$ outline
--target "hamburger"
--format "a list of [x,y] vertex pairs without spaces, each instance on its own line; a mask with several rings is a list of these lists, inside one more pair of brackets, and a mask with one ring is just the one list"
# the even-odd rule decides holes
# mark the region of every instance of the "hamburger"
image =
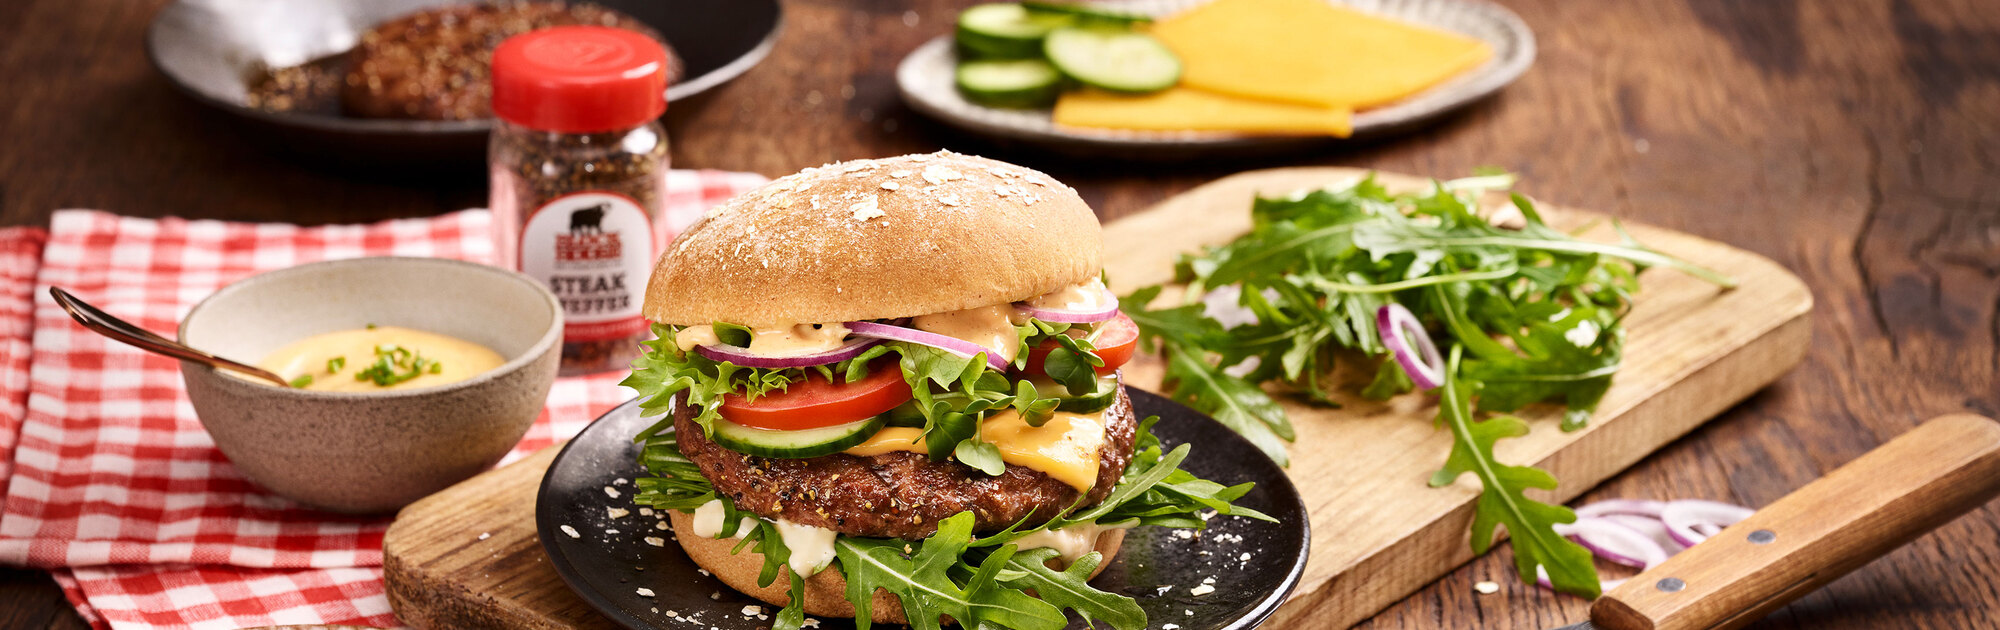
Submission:
[[830,164],[781,178],[713,209],[667,247],[650,277],[643,308],[656,333],[626,382],[661,420],[645,432],[637,503],[667,512],[678,543],[696,563],[733,588],[782,608],[774,627],[799,628],[805,614],[931,627],[943,622],[1027,629],[1064,627],[1064,607],[1121,629],[1145,627],[1145,615],[1132,599],[1087,584],[1116,554],[1129,527],[1204,527],[1209,511],[1269,520],[1267,516],[1232,504],[1250,485],[1224,487],[1178,469],[1191,447],[1164,449],[1133,411],[1118,371],[1139,346],[1139,331],[1104,285],[1099,222],[1075,191],[1036,171],[979,157],[939,153]]

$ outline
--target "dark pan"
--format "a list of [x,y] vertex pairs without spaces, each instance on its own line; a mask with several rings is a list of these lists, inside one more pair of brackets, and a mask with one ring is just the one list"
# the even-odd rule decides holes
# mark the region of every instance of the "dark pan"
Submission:
[[[160,11],[148,29],[147,52],[154,65],[177,86],[196,98],[241,118],[253,127],[253,135],[283,151],[311,159],[367,169],[478,170],[484,158],[489,120],[433,121],[365,119],[322,113],[264,111],[246,106],[249,82],[269,69],[297,65],[347,51],[371,26],[424,8],[464,3],[468,0],[179,0]],[[670,102],[679,101],[739,76],[764,58],[775,42],[782,17],[777,0],[590,0],[638,18],[663,34],[683,64],[680,78],[666,91]]]

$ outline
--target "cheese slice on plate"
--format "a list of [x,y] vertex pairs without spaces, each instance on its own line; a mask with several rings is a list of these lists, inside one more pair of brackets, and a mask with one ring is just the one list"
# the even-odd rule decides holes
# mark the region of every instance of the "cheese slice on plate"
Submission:
[[1397,101],[1486,62],[1494,52],[1485,42],[1455,33],[1422,27],[1330,4],[1325,0],[1218,0],[1157,22],[1151,31],[1183,59],[1182,85],[1230,95],[1329,107],[1367,108]]
[[1166,130],[1225,131],[1251,134],[1348,136],[1351,132],[1351,110],[1344,107],[1327,107],[1248,99],[1183,87],[1176,87],[1152,94],[1132,96],[1093,90],[1066,92],[1059,98],[1052,117],[1056,123],[1069,126],[1145,130]]

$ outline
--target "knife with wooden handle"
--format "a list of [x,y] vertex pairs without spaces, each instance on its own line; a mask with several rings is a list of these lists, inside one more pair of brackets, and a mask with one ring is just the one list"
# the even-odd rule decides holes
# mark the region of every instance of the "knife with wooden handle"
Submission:
[[1934,418],[1756,512],[1747,519],[1649,569],[1598,599],[1590,608],[1590,620],[1556,630],[1727,630],[1741,627],[2000,495],[2000,423],[1977,415],[1957,414]]

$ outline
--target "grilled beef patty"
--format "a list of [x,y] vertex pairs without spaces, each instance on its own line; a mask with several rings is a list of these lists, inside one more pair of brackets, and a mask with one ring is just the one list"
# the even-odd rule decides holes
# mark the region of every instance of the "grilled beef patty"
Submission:
[[[921,539],[935,533],[937,521],[968,510],[976,516],[975,532],[999,531],[1025,518],[1027,526],[1041,525],[1075,502],[1080,492],[1069,485],[1026,467],[1008,465],[1004,474],[994,477],[955,461],[933,462],[923,455],[909,452],[893,452],[867,457],[838,454],[806,459],[761,458],[728,450],[707,439],[693,419],[695,413],[689,405],[675,404],[675,426],[683,454],[692,460],[720,493],[732,499],[737,506],[768,519],[783,518],[791,522],[830,529],[854,536]],[[1105,411],[1107,440],[1101,452],[1099,474],[1085,505],[1099,503],[1120,479],[1133,453],[1137,423],[1122,384],[1116,402]]]
[[[599,25],[633,30],[665,43],[660,33],[630,16],[592,4],[557,2],[503,2],[494,4],[460,4],[423,11],[381,24],[363,34],[360,43],[349,53],[352,60],[341,91],[343,112],[355,117],[436,120],[464,120],[490,117],[491,78],[490,65],[493,49],[506,38],[540,28],[571,25]],[[669,48],[669,83],[678,79],[679,64]]]

